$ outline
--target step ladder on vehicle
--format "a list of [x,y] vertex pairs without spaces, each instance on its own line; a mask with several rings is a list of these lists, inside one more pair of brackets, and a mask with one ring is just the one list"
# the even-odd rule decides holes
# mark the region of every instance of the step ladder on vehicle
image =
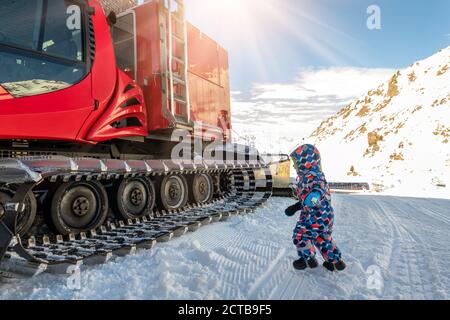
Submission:
[[160,17],[161,39],[162,43],[161,50],[162,83],[163,99],[163,106],[164,110],[171,110],[168,115],[172,120],[171,126],[175,128],[191,128],[189,90],[188,67],[187,27],[184,0],[160,0]]

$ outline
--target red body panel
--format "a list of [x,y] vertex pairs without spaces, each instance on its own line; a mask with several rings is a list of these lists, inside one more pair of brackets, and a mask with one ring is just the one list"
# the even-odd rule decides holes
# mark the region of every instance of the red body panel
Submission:
[[14,98],[9,94],[9,93],[0,86],[0,100],[5,100]]
[[66,89],[41,95],[3,100],[0,100],[0,139],[31,139],[54,140],[62,140],[75,141],[79,132],[85,121],[94,108],[94,102],[91,93],[91,77],[90,75],[79,83]]
[[[111,140],[120,137],[126,137],[147,136],[148,132],[147,123],[147,110],[143,102],[143,96],[142,91],[134,82],[130,82],[129,77],[119,69],[118,74],[118,83],[113,101],[111,101],[110,106],[116,106],[107,108],[102,116],[98,118],[90,130],[86,138],[89,141],[101,142]],[[140,125],[130,127],[118,128],[113,127],[112,124],[131,118],[133,118],[139,121]],[[124,106],[128,101],[136,101],[128,106]]]
[[[86,140],[90,142],[100,142],[122,137],[143,136],[147,136],[148,132],[146,118],[146,110],[143,106],[142,92],[128,76],[117,68],[112,39],[111,40],[110,28],[105,17],[99,4],[95,1],[95,5],[97,14],[93,18],[93,22],[95,30],[96,48],[96,58],[92,68],[92,95],[94,99],[98,101],[98,107],[96,111],[92,113],[86,121],[78,136],[78,140]],[[143,126],[118,129],[111,127],[111,123],[129,117],[137,117]],[[136,97],[140,104],[132,107],[122,108],[120,107],[128,98]],[[123,92],[129,83],[135,88],[127,93]]]
[[[191,116],[193,120],[203,122],[209,125],[216,126],[225,132],[231,128],[230,119],[230,95],[229,78],[228,53],[213,40],[207,36],[203,34],[200,30],[189,24],[188,27],[189,74],[190,88]],[[231,137],[227,136],[227,140]]]
[[[164,115],[162,105],[161,77],[160,54],[161,56],[158,2],[154,1],[144,4],[134,9],[136,18],[137,77],[136,81],[142,88],[144,93],[145,103],[148,109],[147,115],[148,119],[148,127],[150,131],[165,129],[169,126],[169,122]],[[144,83],[148,83],[147,87]]]
[[[229,78],[228,53],[214,41],[188,22],[188,49],[190,98],[191,106],[191,119],[195,122],[202,122],[210,126],[226,130],[230,128],[230,95]],[[145,100],[148,110],[148,125],[150,131],[165,129],[170,125],[163,109],[161,85],[161,48],[159,20],[159,6],[158,1],[153,1],[134,8],[136,18],[137,60],[137,82],[143,89]]]

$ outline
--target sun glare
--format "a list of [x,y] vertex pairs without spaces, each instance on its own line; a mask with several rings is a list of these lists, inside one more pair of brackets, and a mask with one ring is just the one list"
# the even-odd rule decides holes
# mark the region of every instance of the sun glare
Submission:
[[272,31],[277,24],[277,19],[281,19],[282,13],[278,5],[279,0],[186,0],[186,4],[188,9],[188,16],[200,29],[204,30],[230,51],[231,61],[245,57],[250,58],[260,74],[265,78],[266,74],[268,59],[273,60],[276,55],[268,40],[267,33]]
[[259,23],[261,19],[266,18],[258,11],[272,1],[242,0],[187,0],[187,5],[189,12],[197,21],[201,21],[208,24],[208,26],[214,30],[220,29],[221,37],[228,37],[232,36],[236,39],[236,31],[245,32],[250,29],[254,29],[258,27],[263,27]]
[[[309,48],[319,56],[330,62],[337,63],[334,53],[340,50],[324,40],[320,35],[320,30],[333,33],[338,37],[347,36],[343,33],[308,13],[308,1],[297,0],[293,1],[283,0],[186,0],[189,19],[201,29],[206,31],[234,54],[238,55],[251,55],[253,63],[257,65],[262,75],[267,71],[269,61],[272,69],[277,69],[277,63],[280,49],[274,42],[281,37],[288,37],[293,42],[301,43],[302,46]],[[294,45],[290,48],[282,47],[283,50],[295,50],[298,46]],[[302,52],[294,52],[301,59]]]

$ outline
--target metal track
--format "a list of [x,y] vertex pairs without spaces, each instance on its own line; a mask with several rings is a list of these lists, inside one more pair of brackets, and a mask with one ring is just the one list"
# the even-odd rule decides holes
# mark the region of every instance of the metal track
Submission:
[[[228,162],[206,161],[191,163],[180,163],[168,160],[134,161],[83,159],[74,159],[62,157],[40,157],[0,161],[0,182],[4,184],[17,184],[21,185],[12,202],[4,205],[5,215],[0,224],[0,242],[7,243],[7,249],[0,264],[0,276],[4,278],[30,277],[46,272],[57,274],[71,274],[80,267],[102,264],[117,256],[124,256],[135,253],[139,249],[150,249],[160,242],[166,242],[211,223],[225,220],[232,216],[252,212],[263,205],[272,196],[272,177],[270,171],[261,161],[246,161]],[[66,237],[60,235],[31,237],[24,244],[15,231],[15,221],[26,193],[46,179],[52,182],[62,181],[109,180],[140,176],[156,176],[201,173],[230,172],[233,188],[225,195],[201,206],[189,205],[185,208],[172,211],[155,211],[142,218],[126,221],[108,222],[96,230]],[[255,174],[257,170],[262,170],[261,179],[257,180]]]

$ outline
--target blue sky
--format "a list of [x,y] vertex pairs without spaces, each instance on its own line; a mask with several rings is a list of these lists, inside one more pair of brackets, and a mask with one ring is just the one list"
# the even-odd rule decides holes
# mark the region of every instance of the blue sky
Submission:
[[[256,83],[288,83],[294,81],[302,70],[314,68],[341,67],[378,68],[403,68],[415,61],[428,57],[437,51],[450,45],[450,0],[274,0],[186,0],[189,20],[221,43],[230,53],[231,82],[233,90],[248,93]],[[381,10],[382,30],[368,30],[366,23],[369,16],[366,11],[370,5],[378,5]]]

